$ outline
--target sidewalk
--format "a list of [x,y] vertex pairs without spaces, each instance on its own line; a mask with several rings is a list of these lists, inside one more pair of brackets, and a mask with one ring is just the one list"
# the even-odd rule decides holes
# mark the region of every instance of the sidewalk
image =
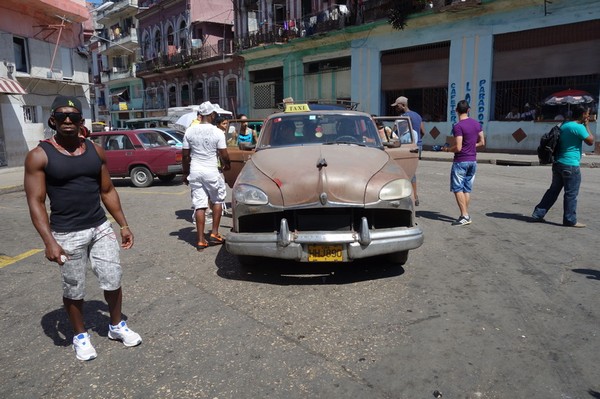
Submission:
[[[477,153],[478,163],[487,163],[499,165],[516,166],[539,166],[537,155],[528,155],[485,152]],[[24,167],[0,167],[0,194],[15,192],[23,190],[23,181]],[[439,161],[452,162],[453,157],[452,153],[429,151],[422,151],[422,160],[427,161]],[[600,168],[600,154],[587,154],[581,158],[581,167]]]

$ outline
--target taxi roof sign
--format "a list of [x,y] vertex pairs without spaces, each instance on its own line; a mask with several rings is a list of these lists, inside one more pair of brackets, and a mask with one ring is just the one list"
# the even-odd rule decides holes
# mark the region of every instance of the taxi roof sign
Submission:
[[306,112],[311,111],[311,110],[308,105],[309,104],[297,104],[287,103],[289,104],[285,104],[285,111],[283,111],[287,113],[300,112]]

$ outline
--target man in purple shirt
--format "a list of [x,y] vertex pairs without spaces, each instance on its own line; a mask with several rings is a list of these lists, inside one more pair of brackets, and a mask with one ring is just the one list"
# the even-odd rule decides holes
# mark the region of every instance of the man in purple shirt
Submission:
[[485,145],[485,138],[480,124],[475,120],[469,117],[468,114],[470,108],[467,100],[462,100],[458,102],[456,109],[459,117],[459,121],[453,128],[452,132],[455,139],[455,144],[443,150],[447,152],[451,152],[455,153],[451,173],[450,189],[454,194],[461,214],[457,220],[451,224],[457,226],[467,225],[471,223],[471,219],[468,212],[472,187],[475,178],[477,165],[476,160],[476,148]]

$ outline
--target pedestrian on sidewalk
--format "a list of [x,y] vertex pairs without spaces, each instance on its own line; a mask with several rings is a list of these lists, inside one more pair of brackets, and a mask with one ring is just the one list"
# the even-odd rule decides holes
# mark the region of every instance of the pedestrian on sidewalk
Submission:
[[[97,355],[84,325],[83,316],[87,263],[91,260],[91,268],[98,279],[108,305],[110,316],[108,335],[110,339],[122,341],[125,346],[136,346],[142,342],[140,335],[129,329],[122,317],[122,292],[121,283],[122,273],[119,254],[119,243],[102,207],[100,201],[120,226],[121,248],[128,249],[133,246],[134,238],[125,218],[118,194],[112,183],[106,164],[105,154],[101,147],[81,137],[80,132],[83,122],[81,101],[74,97],[57,96],[52,104],[50,121],[57,131],[51,138],[40,142],[39,146],[29,152],[25,161],[24,185],[32,222],[45,244],[45,254],[47,259],[60,265],[63,290],[63,303],[74,332],[73,344],[78,360],[93,360]],[[50,216],[47,215],[45,204],[46,196],[50,199]]]
[[576,209],[577,205],[577,199],[581,182],[580,163],[582,152],[582,142],[593,146],[594,138],[590,131],[588,124],[590,117],[590,109],[580,105],[576,105],[571,108],[573,120],[563,123],[560,128],[561,132],[552,168],[552,183],[534,210],[532,216],[533,220],[543,222],[546,214],[554,204],[564,187],[563,206],[563,218],[562,223],[566,226],[582,228],[587,226],[577,221]]
[[[210,245],[216,245],[223,244],[225,240],[223,236],[219,234],[219,227],[223,206],[226,196],[226,185],[219,167],[219,157],[222,163],[222,170],[230,170],[230,160],[224,133],[217,127],[212,124],[217,115],[215,108],[210,102],[206,101],[200,105],[199,111],[201,122],[191,126],[186,130],[183,141],[183,173],[184,183],[190,186],[197,231],[197,239],[196,250],[201,251]],[[206,238],[204,232],[206,210],[209,206],[210,200],[212,211],[212,228],[210,233]]]
[[[424,126],[422,118],[418,113],[409,109],[408,104],[408,98],[400,95],[391,106],[396,108],[400,116],[405,116],[409,117],[411,121],[412,129],[417,132],[417,139],[416,143],[418,148],[418,153],[419,159],[421,159],[422,149],[422,139],[425,134]],[[415,201],[415,206],[419,206],[420,203],[417,191],[417,182],[416,171],[411,180]]]
[[462,100],[457,103],[456,111],[460,121],[453,127],[452,132],[455,139],[454,145],[448,147],[444,147],[444,152],[454,152],[454,157],[451,170],[450,183],[450,189],[454,194],[460,213],[459,218],[451,224],[458,227],[459,226],[471,224],[471,218],[469,214],[470,196],[475,178],[477,166],[476,158],[477,154],[476,148],[485,145],[485,140],[484,133],[480,124],[475,119],[470,118],[468,114],[470,107],[466,100]]

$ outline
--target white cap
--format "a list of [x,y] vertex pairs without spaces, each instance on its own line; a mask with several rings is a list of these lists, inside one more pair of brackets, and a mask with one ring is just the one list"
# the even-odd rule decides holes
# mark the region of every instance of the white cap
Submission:
[[214,111],[218,113],[219,114],[226,114],[230,115],[232,114],[231,112],[226,110],[222,108],[221,108],[219,104],[212,104],[214,108]]
[[407,105],[408,101],[407,97],[401,96],[397,98],[393,104],[391,104],[392,107],[396,106],[400,104]]
[[198,113],[203,116],[206,116],[211,114],[216,111],[214,106],[209,102],[211,101],[206,101],[199,106]]

